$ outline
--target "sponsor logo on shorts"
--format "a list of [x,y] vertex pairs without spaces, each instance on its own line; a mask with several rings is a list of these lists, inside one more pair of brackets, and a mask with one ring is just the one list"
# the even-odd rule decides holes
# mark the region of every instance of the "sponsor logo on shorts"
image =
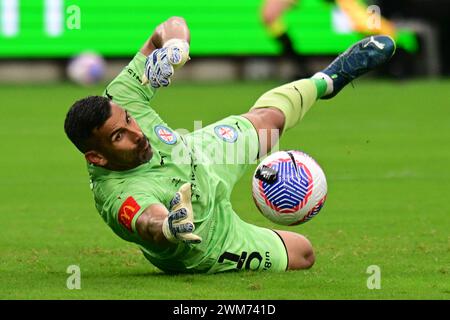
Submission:
[[237,130],[232,127],[228,125],[219,125],[214,128],[214,130],[217,136],[226,142],[230,143],[234,143],[237,139],[238,135]]
[[132,231],[132,220],[139,210],[141,208],[132,196],[129,196],[123,203],[119,210],[118,219],[121,224],[130,231]]
[[174,132],[170,129],[164,126],[160,125],[159,125],[155,127],[154,130],[159,139],[163,142],[167,144],[172,145],[176,143],[177,142],[177,138]]

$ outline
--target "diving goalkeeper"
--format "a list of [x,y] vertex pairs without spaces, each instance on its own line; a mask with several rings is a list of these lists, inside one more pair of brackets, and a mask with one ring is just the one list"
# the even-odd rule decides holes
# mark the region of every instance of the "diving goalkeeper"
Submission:
[[[358,42],[338,57],[325,69],[310,78],[292,82],[264,93],[247,112],[241,115],[233,115],[189,134],[181,135],[169,127],[149,105],[157,88],[168,86],[174,72],[189,60],[190,32],[183,18],[173,17],[160,24],[128,65],[107,87],[102,96],[91,96],[75,102],[68,112],[64,124],[66,134],[86,159],[96,206],[102,218],[120,238],[138,245],[148,261],[163,271],[181,273],[191,272],[212,273],[234,270],[262,270],[279,271],[310,268],[315,260],[312,245],[304,236],[293,232],[267,229],[243,222],[233,209],[230,198],[233,187],[251,163],[268,151],[276,141],[267,138],[277,133],[283,133],[296,125],[317,99],[329,99],[336,95],[344,86],[357,77],[387,62],[395,51],[395,43],[388,36],[374,36]],[[244,154],[244,158],[234,163],[210,160],[210,149],[222,150],[225,158],[230,151]]]

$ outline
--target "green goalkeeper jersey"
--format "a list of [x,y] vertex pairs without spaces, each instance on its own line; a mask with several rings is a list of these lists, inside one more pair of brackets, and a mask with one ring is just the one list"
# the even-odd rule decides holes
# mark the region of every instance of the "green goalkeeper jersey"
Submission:
[[[128,171],[112,171],[88,164],[96,207],[102,217],[115,233],[123,239],[138,244],[146,257],[156,266],[166,271],[188,271],[205,272],[212,268],[225,244],[230,243],[234,222],[240,220],[231,208],[230,195],[234,184],[253,160],[257,158],[258,139],[255,131],[249,121],[239,116],[231,116],[219,125],[213,125],[183,136],[170,128],[148,104],[155,93],[149,86],[142,86],[141,81],[146,57],[139,52],[130,63],[107,87],[104,94],[129,112],[135,119],[150,142],[153,152],[153,156],[150,161]],[[203,238],[202,243],[193,245],[181,243],[173,247],[161,248],[141,239],[136,230],[136,221],[140,215],[149,205],[159,203],[169,208],[169,203],[181,185],[189,181],[192,186],[192,202],[195,219],[195,233]]]

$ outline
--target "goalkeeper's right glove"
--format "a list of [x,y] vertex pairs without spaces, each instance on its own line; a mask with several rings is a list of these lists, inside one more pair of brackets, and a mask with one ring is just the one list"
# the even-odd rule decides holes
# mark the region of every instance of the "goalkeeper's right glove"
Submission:
[[171,39],[166,42],[162,48],[154,50],[146,59],[145,67],[142,84],[150,83],[153,88],[166,87],[170,84],[171,79],[170,79],[173,74],[175,69],[179,68],[185,64],[189,59],[189,44],[187,41],[178,39]]
[[190,183],[184,183],[175,195],[170,204],[170,211],[168,217],[165,218],[162,228],[163,233],[167,240],[173,243],[181,242],[190,243],[200,243],[203,239],[192,232],[195,230],[194,219],[194,215],[191,202],[191,187]]

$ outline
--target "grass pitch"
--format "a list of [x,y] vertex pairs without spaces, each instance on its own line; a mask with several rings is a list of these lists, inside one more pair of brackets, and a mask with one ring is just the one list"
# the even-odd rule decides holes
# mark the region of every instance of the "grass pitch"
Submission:
[[[165,275],[147,262],[136,247],[116,237],[96,212],[83,159],[65,137],[63,127],[65,113],[73,101],[87,95],[101,93],[102,87],[86,89],[65,85],[29,86],[0,86],[1,104],[0,217],[0,299],[450,299],[450,203],[450,120],[449,81],[397,83],[358,81],[355,89],[347,88],[332,101],[319,101],[298,127],[288,132],[282,139],[281,149],[299,149],[311,154],[322,166],[327,176],[329,187],[328,199],[320,214],[304,225],[284,228],[304,234],[313,242],[316,254],[316,264],[311,270],[282,273],[259,273],[247,272],[210,275]],[[226,116],[245,112],[258,96],[278,83],[186,84],[175,83],[171,88],[160,90],[152,104],[172,128],[194,129],[194,120],[202,120],[204,126]],[[247,221],[266,227],[275,227],[257,211],[251,199],[251,170],[235,187],[232,200],[237,212]],[[81,271],[81,290],[69,290],[66,286],[69,265],[78,265]],[[368,266],[377,265],[381,271],[381,288],[371,290],[367,288]]]

